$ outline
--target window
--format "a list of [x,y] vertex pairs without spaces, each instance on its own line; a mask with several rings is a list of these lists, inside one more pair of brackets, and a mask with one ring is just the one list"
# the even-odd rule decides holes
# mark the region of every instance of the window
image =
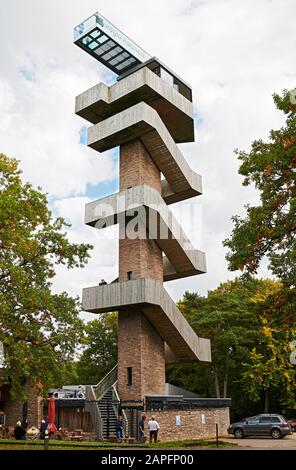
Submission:
[[272,421],[271,417],[261,417],[260,419],[260,423],[270,423]]
[[104,35],[102,35],[96,40],[101,44],[105,42],[108,40],[108,37]]
[[91,42],[92,42],[92,38],[91,38],[88,36],[86,36],[86,37],[82,39],[82,43],[85,45],[86,45]]
[[278,417],[272,417],[271,420],[272,423],[280,423],[281,421],[282,420]]
[[132,385],[132,367],[127,367],[127,385],[130,386]]
[[112,58],[114,56],[118,54],[116,50],[117,49],[113,49],[105,55],[101,57],[105,60],[108,60]]
[[128,280],[132,280],[132,275],[133,275],[132,271],[128,271],[130,272],[127,272],[127,276]]
[[92,42],[89,44],[88,43],[88,47],[92,50],[100,46],[97,44],[98,43],[94,41]]
[[123,62],[117,66],[117,69],[120,70],[124,68],[130,64],[131,62],[128,60],[127,60]]
[[248,424],[255,425],[255,424],[259,424],[259,418],[260,420],[259,415],[258,417],[254,417],[250,419],[246,420],[248,421]]
[[100,34],[101,33],[97,30],[96,30],[92,32],[91,35],[93,38],[97,38]]

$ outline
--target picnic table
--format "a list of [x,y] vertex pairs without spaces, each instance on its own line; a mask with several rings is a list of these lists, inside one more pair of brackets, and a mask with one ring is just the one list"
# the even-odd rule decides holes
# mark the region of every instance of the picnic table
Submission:
[[122,443],[133,444],[136,442],[136,438],[132,437],[124,437],[126,438],[122,438],[121,441]]
[[71,435],[70,438],[71,441],[76,441],[80,442],[78,441],[83,441],[83,436],[81,435]]
[[84,440],[84,436],[85,434],[82,429],[77,429],[73,432],[71,433],[70,438],[71,441],[82,441]]

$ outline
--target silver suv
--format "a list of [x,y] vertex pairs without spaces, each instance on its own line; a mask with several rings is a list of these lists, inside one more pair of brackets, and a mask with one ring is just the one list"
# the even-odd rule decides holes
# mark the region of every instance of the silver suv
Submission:
[[234,437],[240,439],[249,436],[271,436],[275,439],[279,439],[283,437],[288,434],[291,434],[291,428],[289,424],[282,415],[276,414],[261,414],[256,416],[244,419],[242,421],[231,424],[228,429],[228,433],[234,435]]

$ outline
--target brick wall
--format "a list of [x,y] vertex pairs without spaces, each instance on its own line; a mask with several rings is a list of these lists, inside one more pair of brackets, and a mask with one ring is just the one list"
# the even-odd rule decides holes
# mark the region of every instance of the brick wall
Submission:
[[[125,238],[119,240],[119,281],[127,281],[127,272],[132,272],[132,278],[135,279],[146,277],[150,277],[163,282],[163,265],[162,252],[154,240],[150,240],[146,235],[146,231],[144,228],[143,234],[145,238],[133,239]],[[156,166],[140,140],[135,141],[125,144],[120,147],[120,190],[146,183],[160,192],[161,190],[160,172]]]
[[[118,392],[121,400],[141,400],[147,394],[163,394],[165,387],[165,367],[164,344],[163,340],[154,329],[142,312],[138,312],[134,310],[119,312],[118,364]],[[127,386],[127,368],[132,366],[132,385]]]
[[[210,438],[214,438],[216,434],[215,424],[218,423],[219,437],[227,436],[227,429],[230,423],[229,416],[229,408],[225,408],[200,408],[192,410],[174,410],[160,411],[146,412],[146,424],[152,415],[153,415],[160,425],[160,428],[158,438],[162,441],[167,441],[191,439]],[[181,420],[181,426],[176,426],[176,416],[180,416]],[[202,414],[205,418],[205,424],[202,423]],[[145,434],[149,434],[147,430]]]
[[154,395],[163,394],[165,390],[165,356],[164,341],[144,315],[142,313],[142,349],[141,353],[142,359],[142,390],[143,396],[148,395]]
[[137,186],[141,184],[146,184],[156,189],[160,192],[161,188],[160,172],[140,140],[139,139],[120,146],[120,192],[130,187]]
[[[28,396],[28,426],[35,426],[39,427],[42,419],[42,403],[43,401],[32,388],[27,388],[26,392]],[[9,426],[15,426],[16,422],[20,420],[21,422],[23,415],[23,408],[24,400],[13,400],[9,399],[4,402],[3,410],[6,414],[6,424]]]
[[[140,400],[147,394],[163,394],[165,385],[165,365],[164,342],[140,310],[128,310],[119,313],[118,365],[118,390],[121,400]],[[163,282],[163,263],[162,252],[154,240],[141,237],[135,240],[127,238],[119,240],[119,282],[128,280],[128,272],[132,272],[132,280],[147,277]],[[120,191],[142,184],[146,184],[161,192],[160,171],[156,166],[140,140],[136,140],[120,146]],[[132,367],[133,381],[131,386],[127,385],[127,367]]]
[[132,271],[132,279],[137,279],[147,277],[163,282],[163,263],[162,252],[159,248],[154,240],[145,239],[143,240],[137,239],[133,240],[129,239],[121,239],[119,242],[119,281],[122,282],[128,280],[127,273]]

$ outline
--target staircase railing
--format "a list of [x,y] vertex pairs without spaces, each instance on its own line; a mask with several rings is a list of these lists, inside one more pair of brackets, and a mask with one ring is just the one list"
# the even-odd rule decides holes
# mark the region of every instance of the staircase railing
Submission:
[[96,437],[98,441],[103,440],[103,422],[99,408],[97,402],[96,404],[96,399],[94,391],[94,387],[90,385],[86,385],[86,401],[85,410],[90,412],[93,421],[93,425],[95,430]]
[[117,363],[104,378],[96,385],[92,387],[94,392],[95,398],[95,400],[99,400],[104,394],[107,390],[113,386],[117,380]]
[[[129,436],[128,418],[124,410],[122,408],[122,412],[124,427],[124,436]],[[118,402],[119,404],[120,402],[120,400],[117,389],[117,380],[116,383],[113,385],[112,390],[113,400]]]

